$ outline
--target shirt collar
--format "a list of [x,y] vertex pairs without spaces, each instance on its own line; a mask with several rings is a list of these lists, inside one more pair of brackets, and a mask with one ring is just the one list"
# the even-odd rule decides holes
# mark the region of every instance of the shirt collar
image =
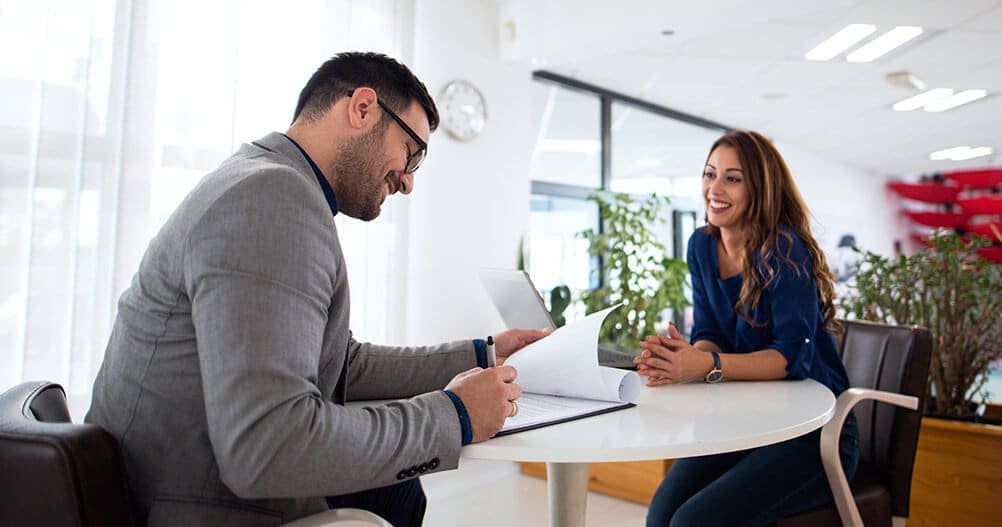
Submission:
[[315,176],[319,183],[324,194],[326,200],[333,215],[336,216],[338,212],[336,200],[333,190],[323,173],[303,148],[297,142],[287,135],[283,134],[292,144],[296,146],[308,162],[313,171]]

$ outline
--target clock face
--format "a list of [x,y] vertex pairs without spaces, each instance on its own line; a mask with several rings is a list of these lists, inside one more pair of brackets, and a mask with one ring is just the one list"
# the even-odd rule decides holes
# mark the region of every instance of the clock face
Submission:
[[441,93],[439,102],[442,124],[448,133],[457,140],[466,141],[473,139],[483,131],[486,123],[486,108],[483,96],[477,88],[467,81],[458,80],[448,83]]

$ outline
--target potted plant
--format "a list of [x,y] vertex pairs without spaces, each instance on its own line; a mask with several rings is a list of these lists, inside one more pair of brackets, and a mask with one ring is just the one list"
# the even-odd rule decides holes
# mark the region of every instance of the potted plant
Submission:
[[589,253],[600,261],[601,282],[599,287],[583,292],[580,297],[589,314],[620,302],[625,305],[608,315],[600,333],[600,343],[619,349],[635,352],[639,349],[639,341],[647,335],[658,331],[658,322],[665,309],[683,310],[689,303],[684,290],[688,271],[686,263],[668,256],[665,245],[656,237],[657,226],[667,224],[670,199],[653,194],[642,200],[634,200],[630,195],[622,193],[594,193],[587,198],[598,205],[602,228],[583,231],[581,235],[589,242]]
[[1002,358],[1002,267],[978,258],[976,250],[988,243],[979,237],[966,241],[955,233],[930,238],[930,247],[910,256],[889,258],[863,250],[848,295],[839,300],[839,307],[848,317],[901,325],[915,325],[928,328],[933,334],[933,350],[930,368],[926,414],[946,416],[973,416],[976,405],[973,400],[986,382],[992,361]]

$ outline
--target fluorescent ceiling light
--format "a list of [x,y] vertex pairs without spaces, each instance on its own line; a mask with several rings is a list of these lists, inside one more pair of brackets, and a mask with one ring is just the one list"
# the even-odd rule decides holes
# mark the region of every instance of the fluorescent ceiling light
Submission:
[[846,58],[849,62],[870,62],[911,40],[921,34],[924,30],[920,27],[912,26],[898,26],[878,37],[849,54]]
[[952,159],[956,161],[976,158],[991,155],[993,151],[991,147],[984,146],[980,147],[970,148],[965,152],[954,155]]
[[929,156],[931,160],[942,160],[953,159],[954,154],[959,154],[967,151],[971,147],[964,146],[960,146],[933,152]]
[[911,111],[936,101],[949,97],[954,93],[952,89],[942,88],[936,88],[905,99],[898,102],[893,105],[893,109],[897,111]]
[[957,161],[966,160],[991,155],[994,150],[990,147],[986,146],[978,147],[959,146],[934,152],[929,155],[931,160],[952,160]]
[[947,110],[957,106],[978,100],[986,96],[987,92],[982,89],[970,89],[959,92],[950,97],[938,100],[927,104],[924,109],[929,112],[937,112]]
[[826,61],[838,55],[847,49],[865,38],[876,30],[876,26],[869,24],[850,24],[831,37],[822,42],[805,54],[805,59],[813,61]]

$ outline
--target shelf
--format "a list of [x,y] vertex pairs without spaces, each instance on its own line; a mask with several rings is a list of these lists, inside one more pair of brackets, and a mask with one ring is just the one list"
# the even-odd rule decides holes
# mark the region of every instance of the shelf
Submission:
[[954,202],[962,189],[960,186],[952,185],[946,185],[939,183],[914,183],[895,181],[887,184],[887,186],[901,197],[921,202],[938,204]]

